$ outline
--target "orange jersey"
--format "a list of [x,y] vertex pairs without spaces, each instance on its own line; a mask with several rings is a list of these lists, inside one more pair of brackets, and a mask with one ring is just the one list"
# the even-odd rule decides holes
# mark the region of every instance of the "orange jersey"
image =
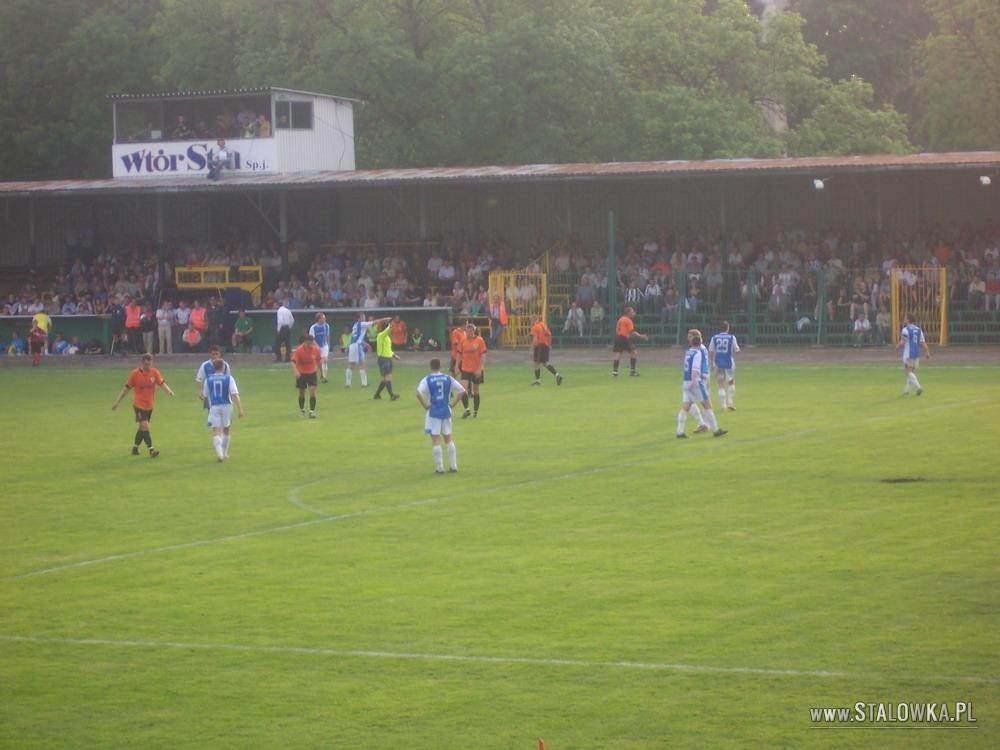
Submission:
[[552,340],[552,335],[550,330],[544,322],[539,321],[534,324],[533,325],[530,331],[535,345],[542,345],[551,346]]
[[457,327],[451,330],[451,345],[452,353],[456,355],[460,353],[462,342],[466,340],[465,330],[461,327]]
[[130,374],[124,385],[133,390],[133,404],[136,408],[147,411],[152,411],[155,403],[156,387],[165,382],[160,372],[156,368],[152,368],[146,373],[140,368],[136,368]]
[[487,351],[487,346],[485,341],[482,337],[478,335],[471,339],[465,338],[462,343],[460,348],[461,362],[460,371],[474,373],[481,369],[483,365],[483,358]]
[[208,325],[206,314],[207,312],[205,308],[196,308],[191,311],[190,322],[194,324],[195,328],[200,332],[207,331]]
[[391,332],[390,334],[390,338],[394,347],[404,348],[407,338],[407,327],[405,321],[400,320],[397,322],[390,323]]
[[316,372],[321,362],[321,353],[318,347],[301,344],[294,351],[291,357],[291,361],[295,364],[295,369],[298,374],[311,374]]
[[635,329],[634,323],[630,317],[625,314],[618,319],[616,326],[616,335],[621,337],[630,338]]

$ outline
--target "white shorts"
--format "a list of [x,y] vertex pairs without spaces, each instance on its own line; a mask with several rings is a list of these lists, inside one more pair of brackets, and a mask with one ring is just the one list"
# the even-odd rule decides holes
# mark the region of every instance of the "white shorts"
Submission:
[[728,368],[716,368],[716,376],[717,380],[725,379],[726,380],[734,380],[735,376],[735,362],[732,367]]
[[328,343],[320,348],[321,359],[324,361],[328,360],[330,347]]
[[903,366],[916,370],[919,366],[920,360],[919,358],[903,358]]
[[232,404],[214,405],[209,408],[208,423],[208,427],[213,428],[227,428],[231,426],[232,420]]
[[433,436],[450,436],[452,433],[452,419],[448,418],[444,419],[431,417],[428,412],[425,418],[425,424],[424,428],[425,434]]
[[682,403],[696,403],[700,404],[710,400],[708,389],[703,381],[699,380],[696,387],[693,391],[685,384],[682,388]]
[[365,355],[364,342],[363,341],[350,344],[348,351],[348,364],[365,363]]

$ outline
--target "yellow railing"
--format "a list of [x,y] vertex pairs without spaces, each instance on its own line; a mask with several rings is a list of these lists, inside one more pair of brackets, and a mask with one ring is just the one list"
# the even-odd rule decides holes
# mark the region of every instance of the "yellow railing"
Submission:
[[243,289],[250,293],[255,305],[260,303],[262,294],[263,276],[262,268],[258,266],[183,266],[174,268],[175,284],[180,289],[220,289],[228,287],[235,287]]
[[508,312],[508,323],[501,340],[504,345],[509,347],[530,346],[530,329],[536,317],[547,318],[547,275],[543,273],[531,273],[520,271],[496,271],[489,274],[489,298],[491,306],[494,298],[498,296],[504,299]]
[[923,330],[928,343],[943,345],[948,343],[947,288],[947,269],[943,267],[926,266],[928,267],[896,267],[892,269],[891,280],[891,301],[893,330],[898,333],[902,328],[904,315],[912,314]]

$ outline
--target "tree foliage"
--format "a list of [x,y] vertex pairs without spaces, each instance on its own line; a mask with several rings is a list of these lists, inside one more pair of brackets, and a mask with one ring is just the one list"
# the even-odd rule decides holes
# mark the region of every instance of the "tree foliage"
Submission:
[[[179,90],[274,85],[326,92],[363,100],[356,110],[357,158],[362,167],[777,156],[784,153],[846,153],[905,150],[910,146],[894,112],[856,82],[834,83],[823,75],[825,58],[804,36],[801,15],[781,13],[764,28],[745,0],[284,0],[280,4],[241,0],[53,0],[43,16],[29,0],[7,0],[0,7],[0,169],[6,178],[106,175],[111,116],[104,95],[112,91]],[[785,127],[776,129],[765,113],[779,113]]]
[[928,0],[928,6],[939,29],[927,38],[920,50],[920,76],[918,90],[922,106],[917,125],[922,141],[929,150],[985,150],[1000,149],[1000,4],[994,0]]
[[932,19],[925,7],[925,0],[836,0],[793,0],[790,7],[805,18],[803,33],[806,40],[817,47],[827,60],[825,75],[835,82],[856,77],[872,84],[876,104],[880,106],[888,103],[907,113],[912,113],[918,46],[933,29]]
[[908,149],[906,135],[906,122],[900,114],[887,105],[877,110],[872,108],[874,94],[872,86],[859,78],[851,78],[833,85],[822,103],[800,125],[790,136],[789,151],[794,157],[821,154],[833,155],[905,153]]

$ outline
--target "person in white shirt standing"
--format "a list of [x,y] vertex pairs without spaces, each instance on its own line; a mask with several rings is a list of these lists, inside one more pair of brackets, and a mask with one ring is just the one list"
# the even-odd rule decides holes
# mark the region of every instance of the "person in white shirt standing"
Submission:
[[158,344],[160,354],[173,354],[173,325],[175,321],[175,314],[171,302],[165,300],[156,312]]
[[186,300],[180,300],[177,307],[173,310],[174,316],[174,327],[173,331],[174,337],[174,344],[178,350],[182,350],[183,335],[189,324],[191,315],[191,310],[188,306]]
[[566,332],[573,330],[577,332],[579,337],[583,337],[585,316],[583,310],[578,303],[574,301],[567,313],[564,325],[563,331]]
[[291,345],[291,332],[295,322],[294,317],[284,301],[283,301],[276,311],[277,334],[274,348],[275,358],[276,362],[282,362],[281,347],[283,343],[285,347],[285,353],[283,361],[287,363],[291,361],[292,346]]

